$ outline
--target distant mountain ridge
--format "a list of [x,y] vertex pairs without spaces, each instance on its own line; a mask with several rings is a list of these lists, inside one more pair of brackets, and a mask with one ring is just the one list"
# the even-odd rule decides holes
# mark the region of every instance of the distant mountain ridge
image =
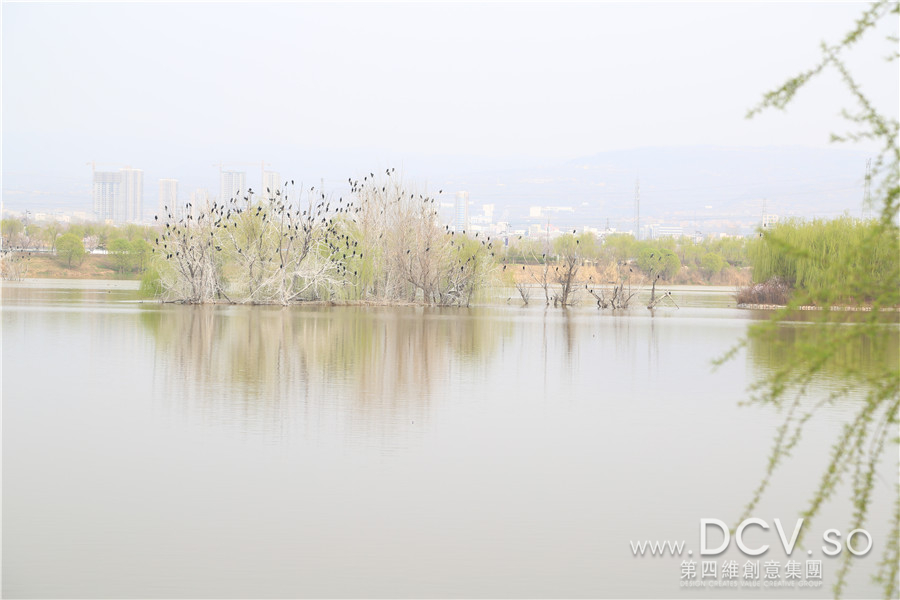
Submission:
[[[473,156],[410,156],[403,175],[418,183],[427,181],[431,193],[443,188],[443,203],[451,204],[456,191],[468,190],[473,214],[480,214],[482,204],[495,204],[494,217],[523,227],[540,221],[529,217],[529,206],[570,207],[574,210],[557,213],[553,223],[561,227],[610,226],[627,231],[633,224],[636,178],[640,183],[641,224],[654,222],[694,228],[698,230],[752,230],[764,211],[781,216],[832,217],[845,213],[861,216],[867,153],[841,146],[823,148],[686,146],[613,150],[567,160],[489,159],[479,160]],[[45,173],[4,172],[4,209],[16,211],[41,210],[91,211],[90,169],[78,161],[68,160],[71,172]],[[303,170],[324,175],[327,191],[345,195],[346,173],[356,174],[355,166],[368,165],[369,158],[349,152],[334,151],[314,162],[302,153],[294,155],[288,148],[279,148],[273,167],[284,175],[297,176],[285,164],[305,165]],[[157,177],[172,176],[173,170],[159,165],[172,159],[150,158],[135,165],[145,169],[144,212],[152,215],[157,205]],[[186,197],[199,183],[188,180],[188,173],[209,181],[208,188],[215,195],[219,187],[210,161],[192,160],[193,168],[182,167],[179,194]]]
[[474,202],[493,203],[512,214],[527,211],[527,206],[570,206],[576,209],[572,220],[602,225],[607,218],[620,224],[633,220],[636,180],[640,185],[640,209],[642,222],[665,222],[727,220],[751,223],[759,219],[763,210],[780,216],[831,217],[847,212],[855,216],[861,216],[867,153],[841,148],[763,147],[729,147],[695,146],[651,148],[604,152],[538,168],[475,173],[445,181],[445,187],[467,189]]

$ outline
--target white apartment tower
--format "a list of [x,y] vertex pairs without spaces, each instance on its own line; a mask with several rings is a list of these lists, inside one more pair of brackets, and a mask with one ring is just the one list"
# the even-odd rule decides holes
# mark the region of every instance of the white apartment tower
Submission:
[[177,199],[177,185],[178,183],[176,179],[159,179],[159,186],[158,213],[161,219],[165,219],[167,214],[171,214],[177,218],[177,212],[178,208]]
[[125,167],[116,172],[107,172],[95,171],[93,175],[93,205],[95,218],[101,221],[111,221],[115,223],[140,222],[143,218],[143,207],[142,203],[143,189],[143,172],[139,169]]
[[468,228],[469,224],[468,203],[469,205],[469,193],[466,191],[458,191],[455,198],[454,215],[454,228],[456,232],[460,233]]
[[[190,210],[190,214],[194,220],[200,216],[200,211],[210,205],[210,196],[209,191],[205,188],[197,188],[195,191],[191,192],[189,201],[191,205]],[[185,213],[183,217],[188,216]]]
[[279,173],[272,171],[264,171],[263,176],[262,189],[259,191],[267,198],[274,198],[277,190],[280,190],[282,186]]
[[227,202],[233,198],[240,199],[247,190],[246,181],[246,173],[237,171],[220,171],[220,191],[219,200],[222,202]]
[[142,170],[126,167],[119,170],[122,176],[122,201],[124,205],[124,221],[135,223],[143,221],[143,206],[142,202],[143,190],[143,174]]
[[100,221],[117,221],[116,216],[116,203],[121,181],[120,173],[112,172],[101,172],[95,171],[93,174],[93,209],[95,218]]

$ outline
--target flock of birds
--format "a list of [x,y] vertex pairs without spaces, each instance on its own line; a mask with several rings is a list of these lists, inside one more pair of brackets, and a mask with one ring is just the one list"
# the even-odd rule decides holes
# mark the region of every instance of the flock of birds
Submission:
[[[477,232],[469,238],[464,229],[458,234],[446,224],[441,232],[437,222],[436,198],[403,189],[393,176],[395,169],[385,169],[386,183],[379,182],[373,171],[357,180],[349,178],[350,192],[357,200],[330,200],[323,191],[309,187],[305,208],[299,201],[290,201],[288,190],[294,188],[294,181],[286,182],[282,190],[267,190],[264,198],[256,198],[251,188],[241,197],[198,208],[187,202],[180,213],[165,205],[165,218],[152,250],[161,254],[168,261],[175,261],[182,272],[193,274],[198,263],[213,261],[214,254],[228,250],[233,258],[252,270],[257,265],[264,267],[277,261],[278,269],[286,273],[298,268],[311,252],[328,258],[340,278],[358,277],[361,262],[368,253],[397,254],[397,244],[404,244],[399,250],[406,279],[457,274],[455,285],[460,286],[460,276],[475,275],[482,254],[495,258],[494,239]],[[664,257],[651,254],[660,266]],[[546,252],[541,255],[541,263],[546,259]],[[509,266],[504,259],[502,271]]]
[[[415,275],[416,267],[429,261],[434,265],[451,260],[464,274],[467,267],[477,263],[482,252],[495,256],[493,239],[475,233],[474,238],[480,245],[459,244],[456,232],[446,225],[441,233],[437,221],[436,198],[404,190],[392,177],[395,169],[385,169],[388,182],[383,183],[371,172],[360,180],[348,179],[351,193],[357,200],[329,199],[323,191],[309,188],[305,206],[298,199],[288,200],[295,181],[285,182],[283,190],[266,189],[266,194],[260,199],[251,188],[243,196],[201,207],[188,203],[179,211],[164,205],[164,220],[158,215],[153,218],[160,226],[160,232],[154,241],[152,251],[177,264],[180,270],[192,273],[194,264],[213,261],[215,253],[225,252],[246,267],[273,265],[283,271],[291,271],[311,253],[318,253],[328,259],[341,277],[358,277],[360,261],[376,249],[385,257],[399,243],[404,243],[407,275]],[[362,222],[368,224],[364,235],[361,228]]]

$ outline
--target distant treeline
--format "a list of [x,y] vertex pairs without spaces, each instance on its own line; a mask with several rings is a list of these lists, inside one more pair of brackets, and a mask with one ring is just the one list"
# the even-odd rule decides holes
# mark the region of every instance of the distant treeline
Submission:
[[[315,299],[387,302],[418,302],[437,305],[468,304],[485,286],[521,284],[526,273],[511,265],[545,265],[553,268],[542,284],[569,287],[625,281],[639,285],[653,282],[734,284],[738,274],[751,268],[754,285],[744,289],[738,299],[750,303],[786,303],[795,290],[815,291],[824,299],[842,303],[872,301],[863,294],[854,294],[848,285],[836,286],[849,265],[864,264],[863,279],[898,282],[898,241],[874,222],[843,217],[831,220],[789,220],[752,238],[709,239],[698,242],[686,237],[639,241],[629,234],[610,234],[601,240],[589,233],[568,232],[555,238],[512,235],[506,240],[481,233],[455,232],[437,220],[436,197],[407,188],[388,171],[382,178],[370,174],[350,183],[348,197],[327,197],[315,189],[298,191],[288,187],[201,207],[185,206],[158,216],[154,226],[50,223],[24,225],[18,218],[1,221],[5,278],[27,277],[27,269],[17,262],[15,251],[26,249],[51,252],[61,266],[75,268],[90,251],[106,251],[108,266],[124,276],[142,276],[144,292],[170,301],[193,302],[289,303]],[[565,264],[565,279],[558,275]]]
[[134,224],[120,225],[93,223],[66,224],[54,221],[40,224],[32,222],[26,226],[20,219],[7,218],[0,221],[0,230],[2,234],[3,262],[3,278],[16,279],[27,276],[27,261],[29,252],[40,251],[51,253],[63,267],[75,268],[82,264],[87,254],[99,250],[108,254],[112,268],[122,276],[142,274],[148,266],[151,253],[150,241],[156,234],[153,228]]
[[[165,213],[156,217],[154,226],[50,223],[25,225],[18,219],[4,219],[2,231],[7,267],[13,262],[9,251],[27,249],[51,252],[61,266],[75,269],[89,252],[103,251],[121,275],[143,275],[143,291],[166,300],[191,303],[224,302],[285,304],[308,300],[334,300],[392,302],[419,302],[438,305],[467,304],[486,286],[517,283],[507,266],[523,264],[568,265],[565,286],[627,279],[619,271],[634,273],[628,283],[648,283],[651,279],[675,283],[730,283],[729,274],[748,266],[746,239],[734,238],[696,242],[684,237],[639,242],[627,234],[612,234],[602,240],[589,233],[567,233],[554,238],[511,236],[506,240],[483,233],[457,232],[438,222],[437,198],[406,187],[389,170],[380,178],[370,174],[349,183],[348,196],[328,197],[316,189],[297,190],[291,185],[203,206],[166,207]],[[589,277],[583,267],[590,267],[604,277]]]

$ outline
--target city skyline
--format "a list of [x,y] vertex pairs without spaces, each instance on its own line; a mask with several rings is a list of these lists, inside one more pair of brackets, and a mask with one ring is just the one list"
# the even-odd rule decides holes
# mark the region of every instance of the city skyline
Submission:
[[[481,173],[540,169],[600,153],[682,147],[831,149],[828,133],[846,129],[839,109],[848,103],[837,77],[824,77],[786,111],[743,118],[765,93],[811,62],[820,40],[839,40],[858,13],[858,5],[825,3],[781,4],[473,4],[329,5],[305,3],[255,4],[79,4],[7,3],[3,4],[3,196],[5,208],[90,210],[91,183],[84,163],[95,160],[140,165],[149,181],[178,178],[182,190],[220,190],[213,161],[248,173],[248,186],[261,171],[275,172],[308,185],[331,185],[376,169],[394,167],[413,183],[464,189],[499,208],[532,199],[463,181]],[[847,56],[867,95],[896,118],[900,76],[887,64],[857,59]],[[884,23],[853,52],[862,55],[897,26]],[[877,147],[862,143],[858,180]],[[628,165],[630,180],[654,167],[636,160]],[[648,207],[654,203],[652,185],[670,186],[646,174]],[[294,25],[290,35],[270,32],[273,20]],[[569,203],[565,190],[548,194],[545,204]],[[203,33],[214,23],[219,34]],[[576,200],[596,203],[597,195]],[[516,184],[498,175],[496,183]],[[729,24],[745,23],[738,32]],[[630,203],[631,190],[620,197]]]

